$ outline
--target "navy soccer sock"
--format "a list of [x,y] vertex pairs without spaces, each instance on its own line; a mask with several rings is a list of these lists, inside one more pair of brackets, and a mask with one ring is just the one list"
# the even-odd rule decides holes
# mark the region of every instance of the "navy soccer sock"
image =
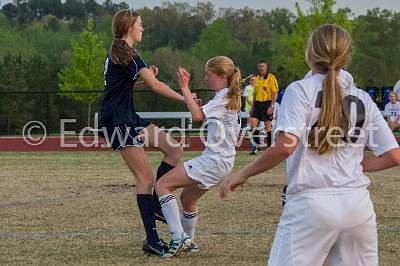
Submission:
[[160,241],[156,228],[155,216],[154,211],[154,203],[153,198],[151,194],[138,194],[137,197],[137,202],[142,220],[145,228],[146,236],[148,243],[157,243]]

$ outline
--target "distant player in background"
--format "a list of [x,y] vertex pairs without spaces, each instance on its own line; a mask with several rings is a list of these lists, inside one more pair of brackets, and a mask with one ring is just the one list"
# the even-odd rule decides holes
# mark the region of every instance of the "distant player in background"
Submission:
[[[244,110],[249,116],[247,119],[246,126],[245,130],[248,132],[245,133],[249,135],[246,135],[251,138],[251,131],[247,131],[251,129],[250,124],[251,109],[252,109],[254,97],[254,82],[256,78],[253,74],[250,78],[249,83],[244,89],[243,97],[245,98],[245,105]],[[251,141],[250,143],[251,145],[251,149],[254,154],[257,147],[255,142]]]
[[[256,76],[252,75],[249,80],[249,84],[245,86],[243,94],[243,96],[245,99],[245,104],[244,111],[248,113],[249,117],[250,115],[251,109],[253,105],[254,93],[254,82],[256,78]],[[250,126],[249,119],[250,121],[250,116],[247,120],[246,126],[248,127]]]
[[390,92],[390,101],[385,107],[384,113],[387,120],[389,126],[392,131],[394,131],[400,128],[400,103],[398,100],[398,95],[394,92]]
[[[347,265],[359,266],[363,265],[378,266],[378,244],[376,216],[368,190],[370,181],[364,172],[376,172],[400,165],[400,149],[391,131],[376,105],[367,93],[355,87],[352,78],[342,70],[349,63],[351,56],[351,38],[343,28],[328,23],[319,27],[311,34],[306,51],[306,60],[312,71],[312,76],[291,83],[286,90],[281,104],[277,121],[275,145],[267,149],[254,161],[239,171],[225,178],[220,187],[220,195],[222,199],[231,191],[248,181],[249,177],[254,176],[271,169],[287,159],[287,172],[288,178],[287,201],[283,210],[268,260],[268,266],[296,265],[301,266],[323,266],[325,259],[330,266]],[[373,153],[364,157],[364,151],[367,146]]]
[[394,91],[397,95],[397,100],[400,101],[400,80],[398,80],[394,86],[393,89],[393,93]]
[[[155,186],[162,208],[165,217],[172,235],[172,239],[169,244],[169,250],[164,257],[170,257],[174,256],[183,249],[187,248],[191,251],[197,251],[198,247],[194,242],[195,227],[198,217],[198,210],[197,203],[201,196],[218,183],[222,177],[228,175],[233,168],[236,152],[235,148],[241,127],[239,114],[241,106],[241,76],[240,71],[228,57],[218,56],[207,61],[205,71],[205,81],[208,87],[216,91],[215,97],[206,104],[201,107],[192,99],[189,84],[190,75],[185,69],[179,68],[177,75],[180,86],[194,121],[207,121],[207,141],[205,149],[200,156],[180,164],[157,181]],[[183,190],[180,199],[183,209],[181,218],[177,202],[172,192],[182,186]]]

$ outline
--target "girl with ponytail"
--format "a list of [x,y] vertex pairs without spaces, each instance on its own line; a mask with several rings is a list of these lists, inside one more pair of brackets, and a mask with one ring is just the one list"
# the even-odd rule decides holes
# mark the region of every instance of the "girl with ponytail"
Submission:
[[[268,265],[323,265],[325,260],[331,265],[378,265],[377,227],[374,209],[367,189],[370,183],[369,178],[363,173],[383,170],[400,165],[400,151],[397,142],[376,105],[366,92],[355,87],[351,74],[343,70],[349,63],[351,56],[351,38],[345,30],[337,25],[325,24],[313,31],[310,37],[305,55],[312,72],[303,79],[289,85],[281,102],[275,131],[276,138],[274,146],[269,148],[258,158],[243,169],[227,177],[220,187],[220,198],[226,197],[228,193],[247,181],[250,177],[270,169],[287,159],[287,170],[288,182],[286,202],[269,256]],[[364,158],[365,146],[372,150],[373,154]]]
[[[207,140],[202,155],[179,165],[156,182],[155,186],[162,208],[163,213],[167,221],[172,238],[169,244],[169,250],[164,257],[171,257],[177,255],[183,248],[194,252],[198,251],[198,247],[194,242],[195,227],[198,216],[197,202],[203,194],[218,183],[222,177],[227,175],[232,170],[236,153],[235,148],[241,127],[239,114],[241,106],[241,90],[240,86],[241,76],[240,71],[228,57],[218,56],[207,61],[205,69],[205,82],[209,88],[216,91],[216,96],[204,106],[200,106],[192,96],[189,86],[190,75],[184,68],[180,67],[177,72],[178,80],[187,105],[194,121],[204,121],[207,125]],[[182,206],[182,217],[180,217],[178,205],[172,191],[184,187],[180,199]]]
[[179,102],[184,102],[183,96],[177,93],[156,78],[157,68],[153,66],[148,68],[135,48],[142,40],[143,29],[141,17],[134,11],[129,9],[124,9],[115,14],[112,25],[114,39],[105,60],[105,82],[104,97],[100,114],[100,122],[102,129],[102,135],[115,151],[119,151],[125,162],[136,179],[137,197],[137,202],[146,233],[146,238],[143,244],[143,251],[160,256],[164,255],[167,248],[165,243],[157,235],[155,219],[165,221],[158,201],[158,197],[153,191],[154,178],[152,168],[144,150],[145,143],[162,152],[164,156],[157,171],[157,179],[176,166],[180,160],[182,150],[179,144],[159,128],[146,119],[142,119],[135,111],[133,95],[133,90],[140,77],[150,90]]

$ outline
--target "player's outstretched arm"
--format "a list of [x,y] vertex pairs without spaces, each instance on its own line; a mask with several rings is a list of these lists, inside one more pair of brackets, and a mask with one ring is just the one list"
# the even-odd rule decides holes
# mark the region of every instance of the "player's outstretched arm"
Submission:
[[184,97],[170,88],[169,86],[162,82],[157,79],[152,71],[146,68],[145,68],[140,71],[140,76],[149,87],[155,92],[159,94],[178,101],[184,102]]
[[[147,84],[143,81],[139,81],[134,84],[133,89],[142,89],[146,88]],[[157,67],[153,65],[149,67],[150,72],[156,77],[158,74],[158,67]]]
[[396,148],[382,154],[381,156],[376,156],[372,155],[365,157],[361,163],[364,172],[374,172],[388,169],[395,166],[399,166],[400,164],[400,148]]
[[201,105],[201,100],[193,97],[193,96],[189,88],[189,85],[190,75],[183,67],[179,67],[177,71],[177,78],[186,103],[190,112],[191,112],[193,121],[203,121],[205,120],[205,116],[199,105]]
[[269,148],[262,153],[256,160],[249,164],[241,170],[228,176],[224,178],[220,187],[220,198],[225,198],[230,191],[234,191],[238,186],[246,182],[250,177],[261,173],[267,170],[271,169],[289,157],[295,150],[299,142],[299,138],[289,133],[279,133],[274,144]]

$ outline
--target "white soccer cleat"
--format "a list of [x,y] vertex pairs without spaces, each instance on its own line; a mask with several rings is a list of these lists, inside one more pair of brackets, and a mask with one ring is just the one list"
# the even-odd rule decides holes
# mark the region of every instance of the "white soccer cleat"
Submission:
[[161,257],[168,258],[173,257],[183,250],[191,246],[191,239],[188,235],[184,234],[183,234],[182,238],[178,240],[175,240],[171,239],[168,246],[168,251]]
[[192,242],[191,241],[190,245],[185,248],[185,251],[193,253],[195,253],[199,251],[200,251],[199,248],[199,247],[196,243]]

